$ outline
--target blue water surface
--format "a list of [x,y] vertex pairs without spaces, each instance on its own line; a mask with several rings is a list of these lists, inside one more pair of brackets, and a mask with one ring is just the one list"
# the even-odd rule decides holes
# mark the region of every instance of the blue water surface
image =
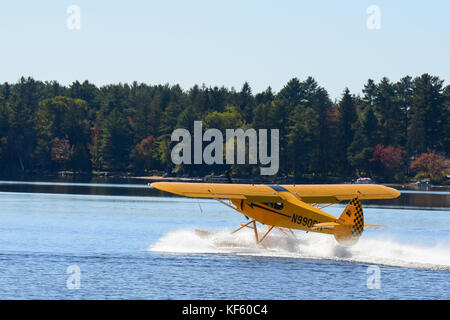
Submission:
[[[389,209],[377,207],[366,207],[364,212],[367,223],[387,225],[385,230],[366,230],[357,246],[349,248],[338,245],[332,236],[297,231],[297,239],[290,239],[278,232],[272,232],[262,245],[255,245],[251,229],[230,236],[231,231],[247,220],[229,208],[215,201],[180,198],[34,193],[0,192],[0,299],[450,299],[450,211],[439,210],[433,211],[414,209]],[[343,211],[343,205],[327,208],[328,213],[338,216]],[[205,237],[197,235],[196,228],[214,232]],[[69,266],[76,266],[80,272],[74,275]]]

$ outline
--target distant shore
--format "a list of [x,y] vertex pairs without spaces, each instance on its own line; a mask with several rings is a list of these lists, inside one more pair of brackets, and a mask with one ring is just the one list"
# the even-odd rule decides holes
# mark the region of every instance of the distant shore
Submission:
[[[165,181],[169,182],[218,183],[230,183],[229,179],[225,175],[198,177],[181,177],[157,174],[149,175],[132,175],[128,173],[120,172],[104,172],[84,173],[62,172],[56,172],[52,173],[38,173],[8,176],[0,176],[0,180],[25,181],[46,181],[83,182],[87,183],[92,182],[110,181],[114,183],[121,183],[121,181],[140,181],[148,183]],[[236,177],[232,176],[232,183],[253,184],[350,184],[355,182],[351,180],[344,180],[335,178],[321,179],[305,179],[299,180],[292,177],[279,177],[271,178],[263,176],[251,177]],[[401,190],[439,191],[450,191],[450,185],[420,185],[414,182],[406,182],[398,183],[379,181],[375,180],[375,184],[381,184]]]
[[[127,178],[115,177],[92,177],[89,179],[73,179],[73,177],[63,177],[50,179],[43,177],[36,177],[35,175],[34,179],[24,179],[18,180],[4,179],[0,179],[0,192],[59,194],[67,194],[120,196],[165,197],[178,197],[151,187],[147,184],[156,181],[182,181],[199,182],[197,178],[180,180],[175,178],[156,176]],[[411,208],[409,209],[417,208],[429,210],[447,210],[450,206],[450,188],[443,186],[435,186],[427,188],[417,188],[417,185],[411,184],[384,184],[394,188],[402,192],[399,198],[393,199],[364,200],[364,205],[376,207],[387,207],[399,209]]]
[[[163,181],[172,182],[200,182],[223,183],[228,183],[227,177],[206,177],[202,178],[196,177],[168,177],[153,175],[149,176],[129,177],[130,178],[140,180],[145,180],[151,182],[165,182]],[[400,190],[409,190],[432,191],[450,191],[450,185],[438,185],[420,186],[416,183],[412,182],[405,182],[403,183],[378,183]],[[233,182],[238,183],[258,183],[256,182],[252,182],[256,179],[238,178],[233,178]],[[328,184],[335,183],[337,182],[318,182],[318,184]],[[351,181],[346,182],[340,182],[349,184],[354,183]],[[314,183],[312,182],[308,182],[307,184]],[[279,179],[273,179],[276,180],[281,180]]]

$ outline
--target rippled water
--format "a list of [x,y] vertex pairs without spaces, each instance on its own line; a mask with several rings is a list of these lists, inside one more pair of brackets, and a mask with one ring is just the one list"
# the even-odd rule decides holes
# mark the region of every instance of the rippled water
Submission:
[[[145,197],[146,188],[134,188],[140,196],[68,194],[56,194],[34,189],[6,191],[3,186],[0,193],[0,298],[5,299],[338,299],[450,299],[450,210],[395,209],[379,207],[365,207],[365,223],[388,225],[384,230],[366,230],[357,245],[349,248],[338,245],[333,237],[297,231],[297,239],[288,238],[274,231],[261,245],[255,245],[251,229],[231,236],[229,232],[247,220],[242,216],[215,201],[153,196],[152,190]],[[369,266],[379,266],[381,289],[370,289],[367,284],[371,274]],[[80,273],[79,289],[70,289],[73,274],[67,272],[69,266],[78,266]],[[343,206],[327,207],[327,212],[337,216],[342,212]],[[210,234],[199,236],[195,229],[211,230]],[[78,189],[86,186],[71,186]],[[111,189],[115,187],[100,186]]]

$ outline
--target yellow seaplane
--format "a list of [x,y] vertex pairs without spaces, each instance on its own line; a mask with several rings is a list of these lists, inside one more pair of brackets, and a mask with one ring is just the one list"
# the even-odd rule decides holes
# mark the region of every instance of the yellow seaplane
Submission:
[[[302,230],[308,232],[315,232],[333,235],[339,244],[352,245],[356,243],[366,227],[383,228],[383,226],[364,224],[364,218],[361,200],[376,199],[393,199],[399,196],[400,192],[392,188],[381,185],[369,184],[364,185],[348,184],[324,185],[266,185],[232,184],[192,183],[168,182],[157,182],[150,185],[154,188],[185,197],[202,198],[209,198],[217,200],[242,214],[251,221],[231,232],[234,233],[244,228],[250,228],[254,230],[256,243],[262,242],[273,229],[277,229],[285,234],[295,238],[294,230]],[[348,202],[339,219],[323,211],[324,208],[344,201]],[[256,222],[266,225],[267,229],[262,236],[258,233]]]

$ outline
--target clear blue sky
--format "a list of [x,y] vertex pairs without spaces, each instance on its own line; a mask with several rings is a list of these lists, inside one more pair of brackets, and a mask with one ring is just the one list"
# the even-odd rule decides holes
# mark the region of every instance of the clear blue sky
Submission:
[[[264,90],[269,84],[276,91],[280,90],[290,78],[297,77],[302,80],[311,75],[330,93],[331,98],[339,98],[346,85],[354,93],[360,93],[368,78],[378,80],[385,76],[395,81],[406,75],[416,76],[427,72],[448,81],[450,77],[450,1],[443,0],[417,1],[386,1],[344,0],[340,1],[258,0],[169,0],[159,1],[47,0],[35,1],[11,0],[0,3],[0,82],[15,82],[22,76],[30,76],[40,80],[56,80],[66,85],[76,80],[88,80],[98,85],[135,81],[156,84],[164,83],[179,84],[186,90],[195,84],[241,88],[244,81],[249,81],[254,93]],[[377,4],[381,11],[381,30],[367,29],[367,6]],[[70,15],[66,12],[69,5],[78,5],[81,10],[81,30],[69,30],[65,22]]]

